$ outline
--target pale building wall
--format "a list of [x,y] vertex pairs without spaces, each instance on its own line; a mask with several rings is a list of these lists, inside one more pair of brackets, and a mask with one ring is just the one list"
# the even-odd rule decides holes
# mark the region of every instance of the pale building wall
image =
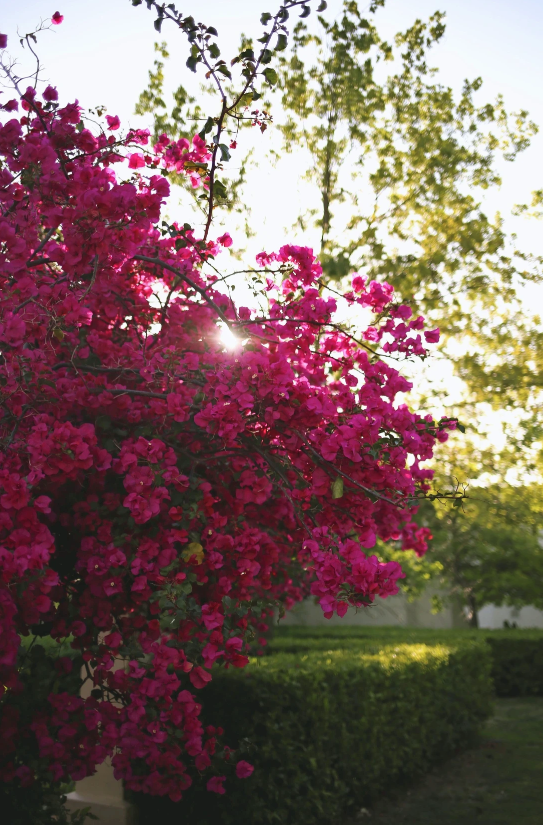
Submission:
[[[312,597],[297,605],[280,620],[280,625],[319,626],[325,627],[346,625],[365,626],[399,626],[435,629],[447,629],[468,627],[468,622],[462,610],[454,604],[448,604],[440,613],[432,614],[432,595],[439,595],[439,590],[429,587],[418,600],[409,602],[403,593],[385,599],[376,598],[374,603],[370,608],[358,609],[350,608],[342,619],[335,614],[331,619],[325,619],[322,610]],[[487,604],[479,613],[479,626],[484,629],[502,629],[506,621],[511,625],[515,624],[520,628],[543,628],[543,611],[530,606],[521,608],[503,607]]]
[[114,778],[113,769],[109,760],[99,765],[95,774],[76,783],[76,790],[68,795],[67,802],[67,809],[73,811],[83,808],[90,807],[91,812],[98,818],[98,825],[135,825],[135,810],[124,799],[122,783]]
[[[73,811],[89,807],[91,811],[98,819],[98,825],[133,825],[136,821],[136,814],[133,806],[125,801],[122,781],[115,779],[112,765],[109,758],[98,767],[96,773],[76,783],[75,791],[68,795],[66,806],[68,810]],[[93,686],[87,681],[81,689],[81,695],[84,699],[89,696]],[[126,660],[119,659],[115,662],[114,669],[117,670],[126,666]],[[84,679],[85,672],[81,675]]]
[[517,627],[526,629],[533,628],[543,629],[543,611],[530,606],[519,608],[491,605],[486,605],[479,613],[479,624],[481,628],[492,629],[502,629],[506,620],[511,625],[514,623]]
[[360,609],[350,608],[342,619],[335,614],[331,619],[326,619],[320,607],[312,597],[297,605],[280,620],[280,625],[319,626],[351,625],[362,626],[399,626],[435,629],[447,629],[468,626],[462,611],[454,605],[448,605],[439,613],[433,614],[431,610],[431,597],[438,594],[438,590],[429,587],[419,599],[409,603],[404,593],[385,599],[377,597],[371,607]]

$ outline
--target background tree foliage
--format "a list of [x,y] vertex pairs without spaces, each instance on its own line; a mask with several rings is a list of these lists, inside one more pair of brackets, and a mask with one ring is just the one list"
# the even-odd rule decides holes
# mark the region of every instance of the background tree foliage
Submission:
[[420,515],[431,527],[434,537],[431,558],[436,566],[437,578],[449,594],[468,607],[471,626],[478,627],[478,611],[486,604],[506,605],[518,608],[528,604],[543,609],[543,593],[541,587],[543,575],[543,551],[541,547],[541,489],[539,485],[517,487],[505,484],[501,479],[500,483],[471,489],[469,500],[463,509],[453,508],[446,511],[442,508],[422,506]]
[[[533,582],[542,564],[538,538],[543,522],[538,502],[541,492],[541,395],[543,368],[543,335],[538,318],[531,317],[520,299],[523,285],[541,282],[543,260],[518,249],[499,215],[489,216],[482,203],[487,192],[502,183],[498,168],[502,160],[511,162],[528,147],[537,129],[526,111],[510,112],[501,97],[492,103],[480,100],[482,79],[466,80],[459,94],[439,81],[438,71],[428,61],[445,33],[445,15],[438,11],[426,22],[419,20],[389,42],[380,34],[376,14],[386,0],[376,0],[363,12],[354,0],[345,0],[340,17],[331,21],[321,15],[310,27],[302,20],[294,27],[290,49],[281,57],[273,111],[285,152],[295,152],[307,162],[301,173],[315,189],[314,205],[298,216],[301,228],[312,223],[320,229],[320,258],[330,287],[356,270],[370,279],[392,282],[398,296],[440,328],[444,337],[439,366],[428,369],[425,401],[431,409],[436,403],[470,425],[470,437],[442,449],[436,466],[441,469],[437,484],[455,486],[459,480],[471,482],[468,504],[452,510],[425,503],[419,518],[434,530],[433,552],[428,560],[407,559],[406,591],[415,596],[429,579],[437,576],[448,590],[470,608],[473,622],[484,603],[539,604],[541,599]],[[156,61],[148,89],[140,97],[137,112],[153,114],[155,134],[189,135],[198,104],[179,86],[169,115],[164,100],[163,61]],[[504,449],[488,429],[490,408],[509,414],[508,444]],[[535,191],[531,207],[517,206],[517,213],[538,215],[543,195]],[[244,165],[228,205],[231,209],[242,196]],[[450,392],[447,376],[457,375],[463,382],[463,392]],[[382,556],[395,557],[394,547],[382,548]],[[168,56],[164,46],[156,47],[163,59]]]
[[[448,412],[471,422],[475,435],[461,447],[458,439],[437,458],[438,483],[453,485],[460,479],[472,481],[469,500],[459,509],[425,503],[419,518],[434,531],[433,553],[423,561],[409,559],[405,588],[415,596],[428,578],[437,577],[448,593],[468,607],[473,625],[477,623],[477,611],[485,604],[542,604],[539,583],[543,567],[539,537],[542,526],[540,484],[518,485],[523,474],[540,470],[541,404],[540,398],[543,339],[538,319],[528,316],[518,294],[523,284],[541,280],[541,259],[516,249],[500,218],[487,216],[481,203],[485,191],[502,183],[496,166],[500,156],[511,163],[538,130],[525,111],[509,114],[501,97],[491,104],[476,101],[483,80],[465,81],[460,96],[439,82],[428,55],[445,33],[444,15],[437,11],[426,23],[417,19],[407,31],[398,33],[392,45],[382,39],[372,17],[362,14],[356,2],[346,0],[341,17],[330,23],[321,15],[317,34],[299,22],[294,33],[292,50],[282,61],[280,77],[281,101],[285,116],[280,126],[287,152],[304,146],[309,161],[305,177],[319,190],[319,206],[300,218],[303,223],[312,219],[321,231],[321,258],[329,281],[339,280],[355,269],[376,280],[388,279],[401,297],[438,325],[445,337],[442,354],[465,384],[462,396],[452,399],[440,376],[429,375],[427,402],[433,404],[438,393]],[[488,402],[493,408],[518,413],[505,450],[477,437]],[[515,468],[517,477],[514,486],[506,480]],[[541,202],[535,192],[532,209]]]
[[355,1],[346,0],[341,18],[330,23],[319,16],[320,33],[312,33],[302,21],[295,27],[292,50],[283,60],[280,82],[285,119],[279,124],[287,152],[305,146],[309,159],[307,177],[319,188],[320,208],[311,215],[321,230],[321,254],[329,278],[337,278],[355,270],[379,280],[386,277],[403,299],[415,300],[417,308],[451,334],[478,332],[470,322],[474,305],[485,312],[515,298],[519,282],[540,278],[530,257],[512,249],[499,218],[491,219],[482,209],[478,193],[502,183],[495,164],[499,155],[512,162],[537,130],[525,111],[509,115],[502,99],[480,105],[475,100],[483,80],[466,81],[458,100],[452,89],[439,83],[428,62],[429,52],[441,39],[445,30],[444,15],[438,11],[426,23],[418,19],[407,31],[398,33],[393,46],[383,40],[371,19],[362,15]]

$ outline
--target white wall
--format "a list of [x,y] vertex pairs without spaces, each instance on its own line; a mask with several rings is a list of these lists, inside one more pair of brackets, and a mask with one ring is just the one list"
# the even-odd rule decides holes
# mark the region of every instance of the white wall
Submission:
[[399,626],[444,629],[468,626],[462,612],[453,605],[448,605],[438,614],[431,613],[431,596],[437,594],[437,590],[429,587],[422,597],[410,603],[403,593],[385,599],[377,598],[371,607],[360,609],[350,608],[342,619],[335,614],[330,620],[325,619],[322,610],[312,597],[297,605],[280,620],[280,625],[322,626],[347,625],[370,626]]
[[503,607],[492,605],[486,605],[479,613],[479,623],[481,628],[490,629],[501,629],[504,625],[504,621],[508,621],[510,625],[514,623],[520,628],[538,628],[543,629],[543,611],[530,606],[521,608]]
[[[378,596],[371,607],[357,610],[351,607],[342,619],[335,615],[329,620],[325,619],[320,607],[312,597],[297,605],[280,620],[280,625],[319,626],[335,626],[346,625],[369,626],[398,626],[443,629],[467,627],[468,623],[462,611],[453,605],[446,606],[440,613],[431,614],[431,597],[439,592],[430,586],[422,597],[409,603],[403,593],[381,600]],[[510,607],[500,607],[493,605],[486,605],[479,613],[479,626],[484,629],[503,629],[505,621],[516,624],[519,628],[543,628],[543,611],[530,606],[518,609]]]

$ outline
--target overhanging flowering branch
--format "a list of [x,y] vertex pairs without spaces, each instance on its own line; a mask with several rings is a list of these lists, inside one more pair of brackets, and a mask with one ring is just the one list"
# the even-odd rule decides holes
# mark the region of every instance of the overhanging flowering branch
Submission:
[[[162,139],[151,149],[144,129],[116,138],[88,125],[78,103],[60,106],[55,88],[22,93],[0,127],[0,388],[3,416],[0,420],[0,666],[3,724],[11,732],[0,744],[0,776],[8,782],[31,783],[37,775],[61,781],[89,776],[108,755],[127,788],[177,798],[203,774],[215,792],[236,761],[217,728],[202,728],[199,697],[218,666],[244,667],[250,643],[259,638],[275,606],[286,608],[313,592],[328,617],[397,593],[401,566],[370,553],[378,538],[424,553],[429,532],[413,522],[418,496],[428,494],[432,471],[422,466],[455,423],[417,414],[397,398],[412,386],[368,344],[384,342],[383,351],[423,357],[437,334],[395,301],[391,288],[355,276],[347,299],[373,312],[374,323],[355,336],[336,321],[336,298],[321,296],[321,266],[310,248],[291,245],[257,259],[262,270],[278,263],[277,284],[270,278],[260,298],[269,306],[264,320],[220,291],[220,269],[206,270],[232,238],[208,239],[213,197],[203,239],[190,226],[160,222],[170,185],[160,171],[175,170],[212,189],[217,146],[196,135],[192,142]],[[50,637],[60,653],[53,674],[68,678],[73,660],[60,652],[66,642],[94,685],[90,698],[79,697],[77,670],[68,690],[52,689],[38,708],[21,672],[21,637]],[[260,60],[240,57],[245,85],[266,62],[266,39]],[[230,350],[221,339],[222,324],[245,334]],[[283,34],[284,13],[277,13],[271,30]],[[126,164],[132,178],[115,175],[115,164]],[[108,116],[108,131],[118,131],[118,118]],[[127,660],[127,669],[114,669],[118,659]]]

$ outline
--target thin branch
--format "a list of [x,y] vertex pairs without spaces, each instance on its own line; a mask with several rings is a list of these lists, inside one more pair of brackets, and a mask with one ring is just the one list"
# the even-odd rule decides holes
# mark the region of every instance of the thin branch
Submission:
[[96,387],[88,388],[87,386],[87,392],[98,393],[106,392],[117,396],[125,394],[155,398],[166,400],[169,395],[162,393],[155,393],[150,391],[146,391],[127,388],[121,389],[115,389],[104,387]]
[[20,425],[20,424],[24,417],[25,413],[27,409],[27,405],[24,405],[22,409],[21,415],[17,419],[13,429],[5,446],[6,451],[10,447],[14,439]]
[[[38,262],[31,263],[32,259],[42,250],[51,238],[58,228],[58,225],[50,229],[34,252],[31,255],[27,262],[26,266],[35,266]],[[39,263],[47,261],[44,259]]]
[[199,294],[214,310],[225,324],[232,330],[232,324],[223,312],[211,298],[207,295],[206,291],[197,284],[190,278],[182,273],[175,267],[163,261],[159,258],[141,255],[137,255],[132,259],[142,261],[153,264],[172,272],[177,275],[179,279],[187,284]]
[[95,282],[97,274],[99,263],[99,259],[98,255],[95,255],[93,270],[91,277],[90,283],[79,300],[81,300],[86,297],[92,288]]
[[29,260],[26,265],[27,268],[32,268],[40,265],[47,264],[55,263],[56,262],[52,260],[47,258],[41,258],[34,261]]

